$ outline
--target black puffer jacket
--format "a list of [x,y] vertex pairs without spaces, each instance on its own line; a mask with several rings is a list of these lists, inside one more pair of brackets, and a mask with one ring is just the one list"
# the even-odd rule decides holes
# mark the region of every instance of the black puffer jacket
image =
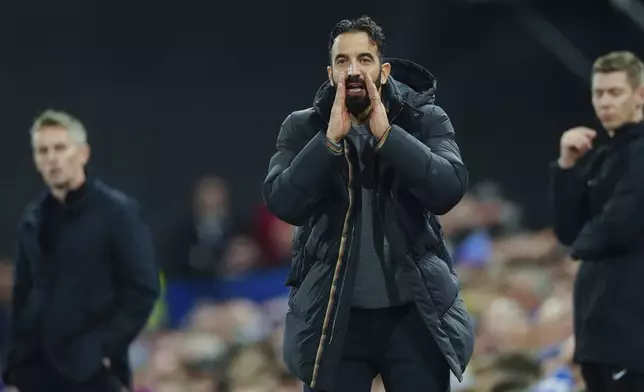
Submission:
[[[312,108],[294,112],[284,121],[277,140],[277,151],[271,159],[268,174],[263,186],[265,204],[277,217],[298,227],[294,236],[292,269],[287,282],[292,287],[286,321],[284,344],[284,359],[291,372],[313,388],[331,391],[333,387],[347,325],[356,271],[356,262],[360,233],[360,187],[351,185],[359,162],[355,149],[349,141],[345,142],[344,155],[333,154],[326,145],[325,133],[334,97],[334,89],[326,82],[318,91]],[[472,322],[459,295],[458,281],[442,239],[442,232],[435,216],[446,213],[458,203],[466,190],[468,176],[454,139],[454,131],[445,112],[434,103],[436,80],[428,71],[411,62],[392,59],[392,73],[382,92],[392,128],[377,154],[376,169],[379,174],[375,191],[378,207],[374,216],[374,231],[388,240],[375,242],[384,246],[378,252],[395,261],[397,273],[404,277],[430,333],[434,336],[454,374],[460,379],[473,351],[473,335]]]

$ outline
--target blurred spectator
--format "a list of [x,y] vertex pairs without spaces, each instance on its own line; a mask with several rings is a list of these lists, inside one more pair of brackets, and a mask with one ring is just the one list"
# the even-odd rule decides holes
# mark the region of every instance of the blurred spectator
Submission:
[[219,272],[220,276],[230,277],[242,274],[258,266],[263,257],[261,250],[254,239],[248,236],[237,236],[232,238],[222,257]]
[[[240,223],[233,216],[230,201],[230,191],[226,183],[223,179],[213,176],[206,176],[201,179],[195,187],[191,212],[178,224],[162,235],[159,246],[163,269],[168,280],[173,280],[194,277],[211,277],[225,275],[229,272],[237,273],[250,267],[257,259],[255,245],[248,238],[239,236],[243,234]],[[233,248],[229,249],[232,243]]]
[[263,203],[258,210],[256,215],[254,231],[255,236],[261,248],[263,256],[260,266],[265,267],[272,267],[291,264],[291,254],[293,231],[293,226],[280,220],[267,210]]

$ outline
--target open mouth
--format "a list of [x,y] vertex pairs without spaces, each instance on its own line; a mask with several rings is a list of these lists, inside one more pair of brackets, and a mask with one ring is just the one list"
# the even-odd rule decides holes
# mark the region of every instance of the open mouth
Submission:
[[352,94],[359,94],[365,91],[365,87],[363,84],[359,83],[351,83],[346,87],[348,88],[347,91]]

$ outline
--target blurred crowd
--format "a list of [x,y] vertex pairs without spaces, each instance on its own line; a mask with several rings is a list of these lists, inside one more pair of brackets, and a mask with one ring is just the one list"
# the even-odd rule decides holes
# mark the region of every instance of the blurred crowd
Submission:
[[[231,283],[243,285],[247,277],[289,270],[292,227],[277,219],[260,206],[254,209],[250,220],[236,217],[231,206],[235,194],[220,177],[207,176],[196,184],[191,212],[156,234],[165,293],[145,330],[131,347],[135,392],[293,392],[301,390],[301,384],[289,375],[281,360],[282,320],[287,308],[287,290],[282,279],[261,284],[279,286],[259,296],[256,283],[249,284],[249,296],[242,290],[233,298],[212,294],[194,294],[178,313],[169,297],[174,284],[207,283],[214,286]],[[558,244],[550,230],[532,231],[523,229],[521,207],[506,198],[495,183],[476,184],[454,210],[440,219],[461,280],[462,295],[476,322],[477,333],[476,350],[462,383],[453,379],[453,391],[471,392],[552,391],[568,392],[583,390],[578,371],[572,363],[572,285],[577,265]],[[11,263],[7,257],[0,257],[0,329],[6,329],[6,313],[11,291]],[[372,391],[384,391],[382,383],[376,378]],[[170,320],[171,315],[182,315],[178,320]]]
[[474,355],[462,384],[454,384],[453,391],[510,391],[569,392],[583,390],[580,374],[572,362],[574,342],[572,334],[572,289],[577,263],[569,258],[565,249],[558,244],[551,230],[529,231],[523,229],[521,223],[521,208],[511,201],[504,198],[497,185],[488,183],[476,186],[453,211],[442,218],[445,233],[451,244],[456,265],[461,279],[462,295],[476,323],[477,337]]

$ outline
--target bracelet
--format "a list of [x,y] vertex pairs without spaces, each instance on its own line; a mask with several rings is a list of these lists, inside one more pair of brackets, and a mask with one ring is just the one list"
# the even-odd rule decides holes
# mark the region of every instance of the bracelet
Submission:
[[343,145],[342,142],[338,143],[334,141],[327,137],[326,138],[327,145],[331,151],[337,154],[342,153],[343,149]]
[[392,128],[393,127],[389,126],[384,133],[382,137],[378,142],[376,148],[376,149],[380,149],[389,135],[390,132]]

